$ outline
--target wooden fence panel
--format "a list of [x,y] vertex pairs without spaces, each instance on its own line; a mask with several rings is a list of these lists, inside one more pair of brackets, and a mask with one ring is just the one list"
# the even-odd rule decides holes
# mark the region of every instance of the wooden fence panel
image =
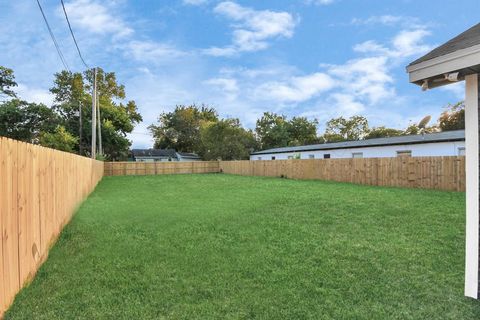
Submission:
[[105,176],[139,175],[152,175],[175,174],[207,173],[219,173],[219,161],[203,161],[181,162],[171,161],[173,162],[155,162],[151,163],[143,162],[104,162],[104,172]]
[[315,179],[381,186],[392,186],[446,190],[453,191],[465,191],[465,156],[457,157],[407,157],[385,158],[344,159],[268,160],[242,161],[219,161],[219,168],[221,172],[240,175],[284,177],[298,179]]
[[49,248],[65,225],[69,221],[77,207],[94,188],[104,175],[104,166],[102,162],[75,155],[0,137],[0,281],[0,318],[11,303],[15,295],[23,285],[33,277],[37,269],[47,256]]

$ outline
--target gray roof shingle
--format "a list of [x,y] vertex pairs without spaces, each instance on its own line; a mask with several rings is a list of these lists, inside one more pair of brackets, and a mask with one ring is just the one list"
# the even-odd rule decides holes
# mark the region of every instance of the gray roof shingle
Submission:
[[412,62],[409,66],[413,65],[445,55],[453,52],[480,44],[480,23],[479,23],[457,36],[440,46],[418,59]]
[[420,135],[410,135],[385,138],[379,138],[355,141],[349,141],[341,142],[310,145],[290,147],[275,148],[253,152],[252,155],[256,155],[276,153],[309,151],[324,150],[342,149],[392,145],[415,144],[438,142],[457,141],[461,141],[465,140],[465,130],[458,130],[456,131],[450,131]]

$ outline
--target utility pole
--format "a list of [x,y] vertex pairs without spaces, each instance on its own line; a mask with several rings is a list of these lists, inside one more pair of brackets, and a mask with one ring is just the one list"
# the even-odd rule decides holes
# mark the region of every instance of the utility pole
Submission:
[[83,130],[82,112],[82,104],[80,100],[79,102],[79,154],[82,155],[83,155],[82,134]]
[[96,159],[96,125],[97,127],[96,118],[97,111],[96,108],[96,97],[97,93],[96,76],[97,78],[96,72],[96,68],[93,68],[93,82],[92,103],[92,124],[91,155],[92,159]]
[[98,124],[98,133],[99,149],[98,147],[99,154],[103,155],[102,139],[101,126],[101,122],[100,109],[99,96],[97,92],[96,108],[97,106],[97,114],[98,120],[97,118]]

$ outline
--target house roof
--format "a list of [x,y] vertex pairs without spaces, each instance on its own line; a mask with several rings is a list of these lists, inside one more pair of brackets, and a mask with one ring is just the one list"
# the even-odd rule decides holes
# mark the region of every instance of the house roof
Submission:
[[410,65],[414,65],[425,61],[452,53],[461,49],[465,49],[480,44],[480,23],[479,23],[438,47],[434,49],[425,55],[410,63]]
[[410,82],[420,85],[425,89],[432,88],[448,84],[462,80],[468,75],[476,73],[480,73],[480,23],[479,23],[414,61],[408,65],[406,69],[409,74]]
[[168,157],[175,158],[176,156],[176,151],[173,149],[132,149],[132,153],[134,157]]
[[250,154],[253,155],[257,155],[277,153],[311,151],[324,150],[345,149],[367,147],[384,146],[395,145],[416,144],[442,142],[455,141],[461,141],[465,140],[465,134],[464,130],[458,130],[456,131],[450,131],[435,133],[415,135],[410,135],[394,137],[369,139],[365,140],[340,142],[300,146],[276,148],[259,151]]
[[190,153],[178,152],[179,155],[184,158],[198,159],[200,158],[197,154],[193,153]]

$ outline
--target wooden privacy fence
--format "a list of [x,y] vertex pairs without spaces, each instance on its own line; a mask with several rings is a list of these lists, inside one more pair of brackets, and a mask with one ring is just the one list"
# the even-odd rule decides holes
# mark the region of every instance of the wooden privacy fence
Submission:
[[182,162],[171,162],[105,162],[105,175],[108,176],[137,175],[151,175],[174,174],[199,173],[215,173],[219,172],[219,161],[204,161]]
[[0,137],[0,259],[0,318],[12,301],[15,295],[28,280],[32,278],[36,271],[47,256],[49,248],[69,220],[79,204],[84,200],[102,178],[104,171],[103,162],[75,155]]
[[254,161],[220,161],[220,170],[225,173],[254,176],[272,176],[299,179],[313,179],[328,180],[380,186],[392,186],[459,191],[465,191],[465,157],[407,157],[385,158],[339,159],[280,160]]

